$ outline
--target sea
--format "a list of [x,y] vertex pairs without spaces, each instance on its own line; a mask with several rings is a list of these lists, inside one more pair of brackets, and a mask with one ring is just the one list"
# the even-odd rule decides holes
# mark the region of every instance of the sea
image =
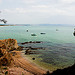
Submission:
[[[73,35],[75,26],[74,25],[58,24],[26,24],[28,25],[24,24],[17,24],[13,26],[1,26],[0,29],[0,40],[4,39],[13,38],[11,39],[16,39],[19,45],[19,46],[30,47],[43,47],[40,49],[34,50],[38,52],[39,53],[35,54],[25,55],[25,50],[22,51],[22,55],[25,57],[26,57],[32,61],[33,62],[46,69],[54,71],[54,70],[67,67],[72,65],[75,64],[75,36]],[[42,41],[42,43],[37,43],[25,44],[23,45],[19,43],[21,43],[28,42],[31,41]],[[31,34],[36,34],[36,36],[31,36]],[[35,57],[35,60],[32,60],[33,57]],[[41,34],[41,33],[45,33],[46,34]]]

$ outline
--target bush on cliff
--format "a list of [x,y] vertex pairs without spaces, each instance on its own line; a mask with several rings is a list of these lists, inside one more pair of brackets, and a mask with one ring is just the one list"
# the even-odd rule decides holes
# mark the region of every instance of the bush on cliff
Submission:
[[13,60],[12,56],[9,52],[12,50],[17,49],[19,47],[17,43],[17,40],[13,39],[6,39],[4,40],[0,40],[0,66],[3,66],[1,65],[5,66],[10,65],[10,64]]
[[17,43],[17,40],[15,39],[6,39],[4,40],[0,40],[0,48],[5,49],[8,51],[11,51],[18,48],[19,47]]

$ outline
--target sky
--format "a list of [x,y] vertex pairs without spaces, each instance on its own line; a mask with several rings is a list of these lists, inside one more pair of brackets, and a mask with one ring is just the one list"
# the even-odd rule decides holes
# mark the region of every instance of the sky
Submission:
[[75,0],[0,0],[0,12],[1,10],[0,17],[1,19],[5,19],[9,22],[6,23],[17,24],[75,24]]

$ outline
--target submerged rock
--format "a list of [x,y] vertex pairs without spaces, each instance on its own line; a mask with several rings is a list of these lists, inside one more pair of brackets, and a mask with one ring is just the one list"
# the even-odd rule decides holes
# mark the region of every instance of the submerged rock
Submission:
[[35,58],[32,58],[32,60],[35,60]]
[[42,43],[42,41],[28,41],[30,42],[19,43],[20,44],[25,45],[23,44],[35,43]]
[[28,49],[33,50],[42,49],[46,49],[42,47],[32,47],[31,46],[23,48],[26,49],[27,50]]
[[25,54],[30,54],[31,52],[31,50],[27,50],[26,49]]
[[37,54],[36,51],[34,51],[27,49],[25,52],[25,54]]

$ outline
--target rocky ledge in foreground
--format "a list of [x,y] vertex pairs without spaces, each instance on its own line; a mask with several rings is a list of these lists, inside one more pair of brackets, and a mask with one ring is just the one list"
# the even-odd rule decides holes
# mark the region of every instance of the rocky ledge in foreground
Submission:
[[[9,73],[9,75],[75,75],[75,64],[67,68],[63,69],[59,69],[53,72],[54,73],[49,73],[49,72],[48,70],[46,74],[43,74],[42,74],[43,72],[44,73],[43,70],[38,69],[38,67],[36,70],[36,67],[31,65],[29,64],[31,63],[26,63],[26,60],[23,60],[23,62],[21,57],[19,58],[19,53],[16,54],[18,54],[15,58],[15,56],[12,56],[12,51],[17,50],[19,50],[19,47],[17,43],[17,40],[13,39],[6,39],[4,40],[0,40],[0,75],[5,75]],[[13,67],[8,68],[9,65],[12,65]],[[1,66],[6,66],[3,68],[1,68]],[[5,71],[3,70],[2,72],[2,69],[5,69]],[[14,67],[13,65],[14,63]],[[42,73],[41,73],[41,71],[42,71]]]
[[0,75],[42,75],[46,72],[45,71],[36,66],[35,66],[31,64],[30,63],[30,62],[21,57],[21,51],[20,53],[21,47],[18,46],[17,41],[16,39],[6,39],[4,40],[0,40]]
[[49,72],[45,75],[75,75],[75,64],[71,66],[63,69],[58,69],[52,73],[50,74]]
[[0,40],[0,67],[1,65],[4,66],[10,65],[11,61],[13,61],[12,54],[11,55],[10,51],[15,50],[17,50],[19,47],[17,43],[17,40],[15,39],[7,39],[3,40]]

